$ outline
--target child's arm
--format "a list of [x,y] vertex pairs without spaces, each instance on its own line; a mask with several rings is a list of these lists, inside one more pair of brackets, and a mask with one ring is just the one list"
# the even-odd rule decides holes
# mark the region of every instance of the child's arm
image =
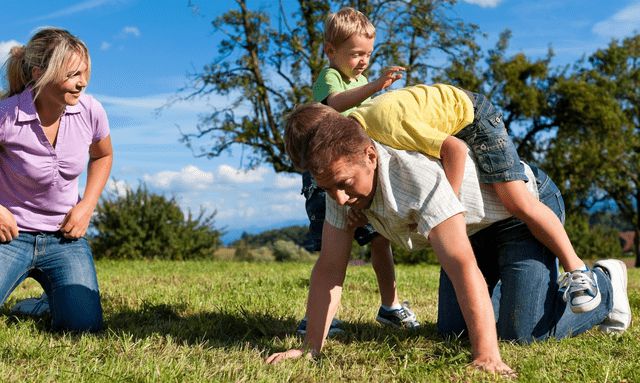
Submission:
[[466,156],[468,149],[466,144],[461,140],[453,136],[449,136],[444,141],[441,147],[440,154],[441,162],[446,176],[456,195],[459,195],[464,175]]
[[381,77],[375,81],[361,86],[340,92],[336,92],[329,95],[326,99],[326,104],[339,112],[342,112],[351,108],[357,106],[377,92],[388,87],[394,82],[402,78],[402,74],[396,73],[405,69],[403,67],[393,66],[385,69]]

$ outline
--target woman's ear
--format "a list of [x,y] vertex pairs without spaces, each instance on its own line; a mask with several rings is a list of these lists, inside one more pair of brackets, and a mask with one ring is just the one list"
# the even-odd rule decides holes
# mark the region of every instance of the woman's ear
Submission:
[[33,67],[31,72],[32,78],[35,82],[36,81],[42,76],[43,72],[43,70],[39,67]]

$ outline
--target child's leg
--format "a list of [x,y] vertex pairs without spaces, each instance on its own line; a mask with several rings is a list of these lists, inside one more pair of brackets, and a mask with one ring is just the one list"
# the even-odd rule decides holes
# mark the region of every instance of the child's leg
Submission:
[[378,311],[376,319],[381,324],[397,328],[412,329],[417,329],[420,325],[415,314],[406,303],[400,304],[397,293],[397,288],[395,276],[395,270],[392,253],[389,241],[380,235],[376,235],[371,241],[371,260],[376,276],[381,298],[381,306]]
[[397,294],[394,263],[389,241],[381,235],[377,235],[371,242],[371,262],[377,279],[382,305],[390,307],[400,305]]
[[510,213],[525,223],[535,237],[557,256],[565,271],[583,270],[585,265],[575,252],[562,223],[556,215],[544,204],[539,201],[527,191],[524,181],[511,181],[492,184],[499,198]]

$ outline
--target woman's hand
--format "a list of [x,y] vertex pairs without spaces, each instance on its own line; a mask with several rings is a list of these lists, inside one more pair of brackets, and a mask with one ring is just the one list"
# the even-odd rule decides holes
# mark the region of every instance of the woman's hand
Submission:
[[95,208],[93,205],[82,200],[68,212],[60,224],[60,231],[66,239],[77,239],[82,237],[85,235],[90,222],[91,217]]
[[8,242],[16,238],[19,233],[16,221],[14,215],[7,209],[4,206],[0,205],[0,242]]

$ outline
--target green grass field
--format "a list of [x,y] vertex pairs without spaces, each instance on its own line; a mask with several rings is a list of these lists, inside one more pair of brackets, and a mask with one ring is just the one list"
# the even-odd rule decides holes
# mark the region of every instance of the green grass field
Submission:
[[[400,297],[409,300],[424,326],[415,333],[380,328],[374,319],[379,302],[374,274],[370,266],[351,266],[348,271],[339,318],[346,322],[347,335],[329,341],[322,357],[315,361],[295,360],[272,366],[262,362],[268,354],[298,345],[300,340],[293,335],[296,324],[303,314],[311,263],[165,262],[123,262],[101,261],[97,263],[107,330],[99,335],[77,335],[49,333],[46,319],[17,318],[8,314],[8,308],[19,299],[40,294],[40,288],[33,280],[23,284],[13,293],[4,306],[0,318],[0,382],[145,382],[149,381],[188,382],[218,381],[247,382],[346,382],[420,382],[497,381],[502,379],[469,369],[470,355],[468,345],[463,342],[442,342],[435,329],[438,267],[434,266],[397,266]],[[594,330],[573,339],[543,342],[527,346],[501,342],[502,357],[520,373],[519,381],[544,382],[640,382],[640,329],[632,324],[631,329],[620,337],[608,336]],[[630,269],[629,294],[635,318],[640,314],[640,269]]]

